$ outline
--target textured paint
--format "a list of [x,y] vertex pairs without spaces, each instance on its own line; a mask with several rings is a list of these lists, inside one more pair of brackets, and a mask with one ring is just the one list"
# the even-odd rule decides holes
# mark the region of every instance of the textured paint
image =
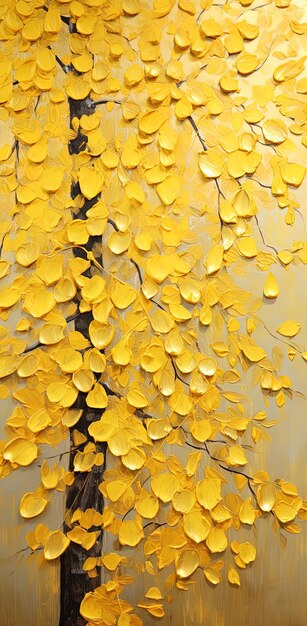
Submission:
[[[215,153],[215,130],[200,115],[197,119],[213,149],[208,157],[206,144],[194,119],[194,111],[188,97],[182,97],[174,104],[175,124],[178,136],[178,143],[176,151],[177,167],[159,182],[155,181],[154,191],[148,191],[150,182],[139,175],[138,167],[141,157],[135,136],[130,129],[135,127],[122,121],[121,111],[112,106],[122,104],[116,100],[106,108],[106,123],[103,129],[104,139],[108,140],[110,149],[102,154],[103,169],[85,168],[81,158],[74,164],[72,173],[68,154],[80,156],[82,141],[80,134],[75,138],[70,137],[66,126],[67,136],[64,140],[64,162],[74,181],[78,177],[80,191],[84,201],[83,206],[75,206],[75,218],[89,207],[89,203],[98,201],[103,189],[103,198],[108,205],[116,204],[118,189],[125,185],[127,197],[139,206],[144,203],[143,186],[147,191],[149,200],[156,206],[159,197],[165,212],[163,229],[163,249],[170,258],[170,251],[177,246],[177,220],[182,206],[188,207],[189,225],[188,241],[195,236],[202,249],[198,259],[202,262],[208,277],[214,276],[227,267],[227,271],[243,290],[266,295],[260,313],[256,311],[254,320],[250,320],[250,329],[258,316],[260,321],[255,333],[259,348],[247,348],[243,354],[252,362],[261,361],[266,350],[269,359],[282,360],[281,374],[291,376],[293,389],[304,391],[306,376],[305,372],[306,364],[298,353],[291,363],[287,357],[287,346],[281,342],[290,337],[301,346],[306,346],[306,299],[303,288],[306,273],[304,267],[299,261],[299,247],[294,246],[295,260],[287,270],[274,260],[266,268],[264,260],[260,261],[261,251],[268,253],[273,250],[287,250],[293,241],[305,240],[305,225],[303,217],[306,181],[295,195],[301,206],[301,213],[295,213],[292,206],[282,211],[276,207],[270,195],[260,187],[268,184],[267,171],[269,160],[266,156],[266,149],[260,141],[257,147],[257,159],[263,157],[264,168],[260,169],[258,178],[252,178],[252,194],[248,196],[249,212],[245,217],[251,237],[239,237],[236,246],[239,254],[229,252],[228,241],[232,231],[228,226],[227,208],[224,207],[223,220],[215,214],[217,202],[221,201],[219,185],[214,181],[220,180],[232,198],[235,192],[240,214],[242,206],[238,199],[241,190],[236,184],[242,164],[238,165],[235,159]],[[172,591],[175,601],[165,605],[166,614],[159,623],[163,626],[191,626],[264,626],[305,626],[306,605],[304,593],[306,582],[306,533],[299,536],[287,534],[287,546],[284,553],[281,548],[278,535],[273,533],[271,514],[257,521],[257,530],[241,528],[239,541],[248,541],[257,546],[258,554],[253,566],[242,572],[240,589],[230,588],[225,581],[215,588],[205,581],[202,572],[195,573],[195,586],[189,591]],[[0,626],[15,626],[18,622],[23,626],[57,626],[59,613],[59,569],[58,560],[47,564],[39,551],[28,563],[24,554],[13,556],[25,547],[25,534],[36,527],[36,519],[24,522],[18,512],[21,497],[24,493],[35,489],[40,479],[36,461],[31,468],[20,468],[0,484],[1,536],[2,555],[0,586]],[[100,214],[94,214],[90,226],[99,238],[105,231],[107,244],[100,250],[99,241],[92,241],[97,255],[92,257],[96,272],[105,270],[114,276],[112,284],[113,319],[120,319],[124,323],[125,315],[121,313],[123,308],[128,308],[135,301],[135,294],[139,287],[140,267],[131,255],[135,239],[138,250],[136,257],[141,264],[141,268],[150,279],[145,291],[148,303],[153,282],[159,286],[170,274],[175,284],[175,278],[170,269],[168,257],[164,265],[159,258],[143,261],[142,253],[150,249],[153,239],[140,210],[138,216],[145,232],[136,235],[138,225],[133,205],[131,222],[136,229],[131,234],[126,213],[115,209],[106,227],[106,217],[100,206]],[[294,395],[292,402],[282,396],[279,409],[274,403],[272,398],[268,409],[269,419],[278,420],[273,430],[266,430],[267,438],[248,452],[248,470],[251,475],[258,470],[264,468],[276,479],[282,477],[294,483],[302,494],[306,493],[305,445],[306,437],[305,415],[306,403],[302,398]],[[283,181],[295,187],[301,184],[304,172],[300,163],[304,163],[306,143],[301,143],[301,135],[293,131],[291,139],[283,144],[288,132],[282,120],[263,122],[263,135],[270,147],[282,144],[281,150],[291,163],[283,165]],[[137,355],[138,341],[134,339],[133,352],[126,341],[125,327],[118,323],[117,334],[113,343],[112,327],[108,336],[101,337],[97,332],[102,329],[93,322],[91,340],[95,346],[101,342],[103,349],[108,345],[107,357],[114,365],[114,369],[130,364]],[[274,73],[277,94],[280,84],[282,89],[285,81],[300,74],[302,70],[302,60],[293,65],[290,46],[280,39],[278,54],[265,60],[261,75],[263,84]],[[258,61],[256,54],[265,55],[267,46],[272,43],[263,30],[261,48],[257,49],[258,39],[249,46],[250,56],[242,56],[234,63],[240,75],[240,97],[250,99],[252,95],[252,87],[260,85],[257,67]],[[86,100],[89,91],[85,81],[72,80],[71,69],[64,91],[71,97],[69,113],[66,106],[65,118],[79,125],[84,106],[90,108],[93,104]],[[181,328],[180,324],[192,317],[186,308],[178,306],[170,298],[169,313],[161,317],[161,313],[154,315],[150,312],[153,336],[166,334],[175,325]],[[132,546],[134,558],[138,551],[133,548],[140,540],[143,532],[127,519],[118,533],[119,542],[123,547],[120,552],[117,538],[114,542],[109,535],[104,535],[105,551],[124,553],[128,558],[132,551],[124,546]],[[32,271],[37,259],[36,248],[26,249],[21,245],[23,234],[20,241],[11,237],[10,246],[4,245],[7,260],[14,260],[15,251],[19,273],[24,269],[24,278]],[[235,391],[249,397],[245,406],[247,415],[263,408],[263,397],[259,390],[259,381],[254,381],[252,367],[235,387]],[[202,322],[208,329],[199,331],[198,346],[201,355],[206,355],[208,344],[221,341],[223,328],[222,319],[214,318],[212,326],[207,311],[201,311]],[[131,63],[133,55],[130,50],[123,67],[124,75],[118,74],[124,84],[123,94],[139,93],[140,101],[145,107],[142,92],[129,91],[144,80],[143,68]],[[144,115],[139,114],[139,128],[146,141],[161,128],[167,117],[166,107],[161,106]],[[39,522],[46,523],[52,530],[62,526],[65,501],[62,492],[56,494],[48,508],[39,518]],[[144,594],[153,583],[162,588],[164,580],[164,572],[160,578],[138,576],[137,584],[125,591],[125,597],[133,606],[144,601]],[[147,406],[147,393],[153,381],[135,375],[140,388],[121,386],[127,390],[129,405],[141,411]],[[48,302],[50,292],[44,292],[44,296],[35,300],[28,294],[24,311],[35,319],[46,316],[55,306],[51,296]],[[167,35],[175,35],[175,45],[184,50],[189,44],[187,32],[176,31],[176,24],[170,23],[168,33],[164,32],[161,45],[162,55],[166,60],[169,52]],[[87,402],[88,407],[105,409],[109,400],[103,387],[96,384],[88,391]],[[47,170],[43,183],[43,189],[56,197],[64,174],[64,168],[59,171]],[[69,202],[65,213],[68,224],[65,234],[70,242],[83,243],[83,226],[70,224]],[[108,439],[109,451],[117,458],[125,455],[124,439],[113,435]],[[90,55],[73,56],[72,64],[78,72],[86,74],[92,69]],[[100,277],[100,283],[88,288],[82,286],[82,296],[91,308],[104,281]],[[153,492],[158,491],[161,502],[169,502],[173,484],[170,480],[168,486],[152,483]],[[204,23],[200,27],[203,35],[211,39],[219,36],[219,23]],[[187,561],[183,558],[176,570],[183,578],[197,566],[197,559]],[[59,38],[59,59],[57,63],[68,73],[67,67],[61,60],[67,52],[68,37],[62,33]],[[204,424],[192,424],[191,433],[197,441],[205,441],[206,437],[201,438],[209,427],[206,419]],[[220,72],[218,48],[211,58],[206,80]],[[80,16],[79,32],[86,37],[95,19]],[[74,199],[75,181],[70,189],[70,180],[65,179],[59,196],[60,202],[68,197],[70,190]],[[222,76],[220,82],[223,92],[236,92],[231,77]],[[187,450],[169,445],[168,454],[173,454],[185,461]],[[67,300],[75,303],[72,282],[61,287]],[[271,269],[274,278],[264,287],[266,273],[256,268],[254,261],[257,256],[261,269]],[[175,396],[170,403],[171,410],[181,412],[185,398],[183,393],[180,403]],[[99,427],[94,423],[87,429],[95,441],[101,442]],[[223,140],[231,154],[237,137],[227,138],[227,132],[222,131]],[[0,121],[6,143],[13,144],[13,138],[6,123]],[[104,175],[109,176],[109,171],[115,171],[120,161],[118,176],[120,184],[111,177],[104,189]],[[147,323],[147,319],[136,315],[129,333]],[[170,64],[167,71],[170,78],[179,81],[178,66]],[[28,204],[27,191],[18,186],[19,205]],[[271,102],[265,102],[266,118],[275,117],[275,105]],[[176,135],[168,129],[160,140],[176,144]],[[36,23],[25,26],[25,35],[32,42]],[[133,0],[124,3],[126,15],[132,15],[136,4]],[[45,105],[38,102],[38,117],[44,126]],[[77,370],[65,369],[67,361],[59,359],[59,366],[65,375]],[[153,626],[158,621],[149,615],[144,618],[145,626]],[[49,553],[45,546],[45,556],[52,559],[60,553],[49,547]],[[8,400],[3,403],[5,416],[9,415],[13,407]],[[55,448],[49,446],[43,453],[46,458],[56,454]],[[21,464],[32,459],[33,448],[21,458]],[[211,116],[219,115],[215,108],[220,102],[213,98]],[[149,215],[153,226],[160,220],[159,210],[156,215]],[[186,233],[182,225],[181,241],[183,251],[186,244]],[[39,156],[45,153],[45,145],[35,143]],[[283,347],[283,356],[271,352],[274,346]],[[86,336],[86,325],[76,323],[76,328]],[[141,185],[129,179],[131,170],[135,170],[137,179]],[[168,168],[170,155],[162,151],[161,164],[164,158]],[[30,166],[25,176],[36,176],[36,169]],[[208,196],[203,199],[204,180],[199,177],[204,174]],[[238,491],[232,483],[232,477],[228,475],[230,486],[225,490]],[[303,56],[304,42],[301,49],[295,49],[294,56]],[[14,371],[13,359],[9,356],[6,366]],[[28,363],[20,375],[21,379],[30,372]],[[276,29],[285,24],[287,17],[280,17]],[[116,468],[115,461],[108,456],[107,466]],[[212,367],[212,363],[201,364],[205,373]],[[230,553],[225,554],[225,572],[230,561]],[[9,284],[16,275],[15,269],[4,284]],[[237,111],[238,115],[232,122],[234,127],[243,114]],[[12,329],[17,320],[14,312],[10,319]],[[167,221],[172,210],[174,219],[170,226]],[[59,156],[58,147],[53,147],[51,154]],[[250,132],[249,137],[241,138],[243,143],[252,141]],[[276,0],[276,6],[285,6],[286,2]],[[257,216],[252,208],[254,200],[258,208]],[[229,534],[231,539],[237,538],[237,534],[231,530]],[[164,5],[158,2],[154,4],[163,12]],[[100,253],[103,259],[103,268],[97,260]],[[241,321],[243,330],[247,315],[243,315]],[[296,6],[304,9],[304,4],[296,0]],[[223,234],[220,239],[219,218],[223,229]],[[81,129],[87,141],[86,125]],[[294,15],[303,21],[303,12]],[[116,136],[120,128],[122,144]],[[13,194],[8,194],[9,201],[14,203]],[[248,26],[247,41],[253,28]],[[80,442],[80,431],[73,443]],[[88,254],[91,249],[85,242],[85,250]],[[260,88],[258,92],[259,102],[263,95]],[[77,2],[74,10],[78,12],[81,8]],[[113,217],[116,223],[116,229],[112,230]],[[210,192],[208,187],[210,179],[213,185]],[[79,353],[72,356],[82,361]],[[222,408],[226,411],[227,403],[223,401]],[[202,433],[197,440],[198,426]],[[103,490],[109,489],[106,479]],[[155,93],[152,93],[152,103],[155,103]],[[213,374],[217,366],[213,359]],[[299,30],[300,26],[294,24],[293,29]],[[75,462],[82,465],[84,458]],[[140,554],[140,565],[145,558]],[[113,383],[117,390],[115,373]],[[97,446],[95,453],[102,454]],[[69,534],[68,526],[62,529]],[[63,446],[68,446],[68,441],[63,441]],[[127,261],[121,265],[121,257]],[[57,390],[51,391],[56,398]],[[149,452],[146,462],[151,461]],[[198,157],[200,147],[204,150]],[[109,580],[103,572],[104,581]],[[138,276],[134,273],[134,269],[138,269]],[[268,440],[272,432],[272,443]],[[20,508],[22,514],[28,510]],[[132,36],[131,48],[135,42]],[[150,7],[143,6],[144,12]],[[150,404],[156,400],[152,396]],[[236,455],[244,453],[236,450]],[[228,167],[225,172],[225,159]],[[175,203],[180,199],[178,208]],[[48,15],[51,22],[54,17]],[[26,160],[26,148],[23,155]],[[8,437],[6,431],[2,437]],[[123,275],[125,281],[118,277]],[[275,337],[270,336],[269,330]],[[181,184],[183,188],[181,197]]]

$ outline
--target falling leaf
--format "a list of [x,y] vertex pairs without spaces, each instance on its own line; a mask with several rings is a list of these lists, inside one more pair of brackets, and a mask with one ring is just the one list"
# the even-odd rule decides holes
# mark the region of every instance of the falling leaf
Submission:
[[274,275],[270,272],[269,272],[266,280],[264,286],[263,292],[266,298],[273,299],[277,297],[279,293],[279,289],[278,284]]

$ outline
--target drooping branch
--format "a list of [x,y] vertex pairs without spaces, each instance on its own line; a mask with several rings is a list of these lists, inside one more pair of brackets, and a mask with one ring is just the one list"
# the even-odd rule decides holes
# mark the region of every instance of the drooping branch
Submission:
[[189,447],[206,452],[210,458],[212,460],[216,462],[220,468],[232,474],[236,474],[241,475],[246,478],[249,489],[253,495],[257,503],[256,495],[251,485],[252,481],[253,481],[253,477],[246,473],[240,470],[234,469],[236,468],[231,468],[223,464],[219,458],[211,454],[209,450],[208,445],[204,442],[204,447],[198,446],[186,441],[186,445]]
[[275,251],[276,255],[278,255],[278,250],[273,246],[266,243],[262,230],[260,226],[258,218],[256,214],[255,213],[254,217],[262,240],[265,247],[269,248]]

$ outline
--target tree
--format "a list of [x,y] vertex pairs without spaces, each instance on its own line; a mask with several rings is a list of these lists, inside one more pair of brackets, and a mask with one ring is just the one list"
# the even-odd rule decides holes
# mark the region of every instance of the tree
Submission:
[[[42,457],[41,484],[20,501],[20,515],[26,520],[40,515],[52,502],[53,489],[67,492],[67,512],[61,529],[51,529],[40,523],[27,537],[29,552],[42,554],[45,560],[61,559],[61,626],[112,624],[139,626],[143,614],[164,617],[164,594],[174,588],[187,590],[197,568],[213,586],[222,582],[223,554],[234,555],[225,577],[231,585],[240,586],[240,573],[257,558],[253,541],[240,541],[241,527],[253,529],[260,517],[268,518],[285,543],[284,532],[299,533],[298,521],[306,518],[306,506],[294,485],[283,478],[274,479],[263,469],[248,471],[249,453],[273,424],[265,409],[274,401],[279,408],[295,394],[290,378],[282,373],[280,349],[267,354],[256,338],[264,324],[258,312],[270,302],[278,302],[279,286],[271,269],[277,262],[285,271],[290,264],[307,263],[307,244],[299,240],[282,251],[267,241],[260,219],[270,207],[276,219],[290,227],[301,216],[296,191],[304,180],[303,151],[306,146],[306,80],[299,77],[304,70],[302,9],[299,1],[279,0],[260,5],[250,0],[217,4],[184,0],[106,0],[34,2],[17,1],[1,7],[1,118],[11,132],[11,142],[0,147],[3,206],[1,257],[1,319],[8,324],[2,332],[0,366],[2,396],[11,395],[17,404],[7,421],[7,437],[1,444],[1,477]],[[292,339],[301,331],[301,322],[284,319],[280,310],[280,324],[275,331],[264,326],[269,336],[288,350],[288,357],[307,359],[307,353]],[[154,577],[165,569],[164,593],[154,585],[134,608],[124,587],[132,584],[136,568]],[[251,415],[240,386],[250,372],[264,399]],[[47,452],[70,434],[70,467],[51,463]],[[251,271],[264,272],[263,294],[246,290],[239,280],[243,272],[252,277]],[[114,551],[105,555],[102,550],[103,532],[114,537]],[[137,564],[136,547],[143,549],[144,562]]]

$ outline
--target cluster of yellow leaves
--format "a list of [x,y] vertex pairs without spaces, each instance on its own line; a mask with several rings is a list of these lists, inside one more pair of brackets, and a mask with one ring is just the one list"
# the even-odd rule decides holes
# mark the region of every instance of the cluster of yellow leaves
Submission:
[[[303,74],[306,55],[306,28],[299,0],[279,0],[259,6],[248,0],[217,5],[209,0],[115,0],[28,2],[2,2],[0,14],[0,188],[2,216],[0,224],[0,317],[6,326],[0,330],[0,398],[11,396],[16,404],[6,423],[6,437],[0,444],[0,476],[35,462],[45,443],[54,448],[71,430],[73,471],[43,461],[40,486],[20,500],[20,515],[27,520],[45,511],[53,490],[66,491],[78,476],[94,471],[103,473],[97,484],[106,504],[103,511],[75,508],[67,513],[65,529],[51,531],[41,523],[27,538],[31,551],[42,550],[45,560],[57,560],[73,541],[87,554],[82,567],[94,579],[103,566],[111,579],[83,599],[80,611],[88,624],[139,626],[141,620],[119,596],[124,586],[134,581],[120,572],[129,565],[156,577],[163,568],[168,572],[164,590],[152,587],[137,606],[155,617],[164,617],[163,599],[170,588],[188,589],[198,567],[212,586],[221,583],[226,550],[234,559],[227,572],[229,584],[240,586],[239,572],[254,562],[257,548],[249,542],[229,541],[230,529],[252,528],[259,517],[272,515],[276,529],[298,534],[307,509],[295,486],[282,479],[274,482],[264,470],[248,474],[248,452],[275,423],[262,407],[252,416],[240,388],[249,369],[262,394],[264,407],[282,407],[293,394],[291,379],[280,372],[281,353],[269,355],[257,341],[261,307],[277,299],[281,288],[272,269],[307,264],[307,242],[294,241],[280,251],[267,242],[260,221],[269,208],[290,227],[299,209],[297,190],[305,181],[304,152],[307,145],[306,79]],[[291,340],[302,330],[300,320],[285,320],[280,312],[275,338],[287,344],[290,361],[299,353],[306,362],[307,352]],[[262,293],[250,294],[237,279],[252,268],[265,273]],[[114,542],[114,552],[96,557],[92,551],[103,530]],[[141,549],[145,560],[138,565],[132,549]],[[235,489],[223,488],[232,475]],[[169,453],[173,445],[180,459]]]

